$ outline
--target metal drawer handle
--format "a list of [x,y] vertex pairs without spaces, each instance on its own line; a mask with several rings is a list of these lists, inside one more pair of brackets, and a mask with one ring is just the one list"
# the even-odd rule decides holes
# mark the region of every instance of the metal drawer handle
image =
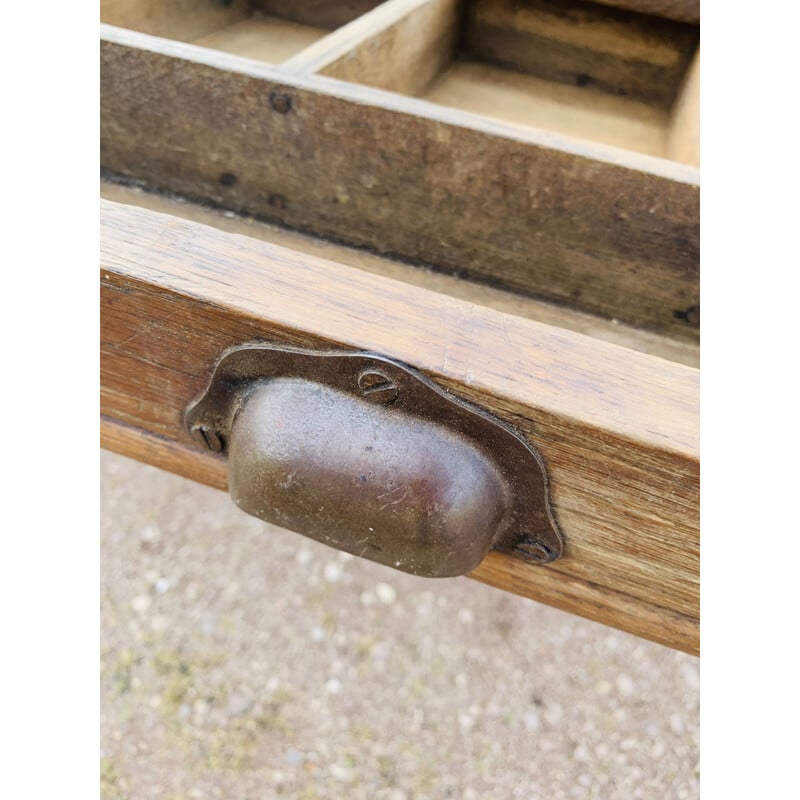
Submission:
[[230,493],[235,503],[247,513],[348,552],[419,576],[442,577],[461,575],[475,568],[491,549],[541,564],[561,556],[562,540],[549,503],[546,472],[541,457],[523,437],[488,412],[452,395],[410,367],[374,353],[304,350],[256,342],[235,347],[222,354],[205,393],[186,410],[186,426],[199,443],[228,457]]

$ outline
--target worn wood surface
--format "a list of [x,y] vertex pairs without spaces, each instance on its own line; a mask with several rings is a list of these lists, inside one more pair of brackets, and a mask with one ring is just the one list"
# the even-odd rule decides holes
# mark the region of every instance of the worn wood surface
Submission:
[[336,3],[329,0],[293,0],[289,3],[282,0],[251,0],[251,6],[266,13],[305,24],[322,27],[331,30],[348,23],[379,5],[379,0],[340,0]]
[[325,29],[262,15],[257,15],[212,32],[194,41],[194,44],[276,64],[283,62],[304,50],[325,36],[327,32]]
[[674,100],[698,40],[696,27],[653,17],[634,15],[606,6],[560,0],[528,0],[523,4],[513,0],[474,0],[468,6],[460,49],[465,56],[484,60],[550,80],[652,103],[665,108]]
[[214,0],[100,0],[101,21],[105,23],[179,41],[189,42],[246,19],[250,13],[248,0],[232,0],[227,4]]
[[397,92],[416,94],[424,89],[452,58],[459,27],[459,0],[390,0],[371,12],[330,35],[326,41],[300,55],[285,67],[316,73]]
[[[684,160],[681,148],[667,149],[671,118],[668,109],[632,98],[550,80],[482,63],[453,59],[464,5],[456,0],[389,0],[365,15],[340,28],[287,61],[281,69],[297,74],[317,73],[400,93],[422,96],[437,103],[512,122],[656,156]],[[554,17],[560,24],[553,33],[551,20],[543,20],[542,8],[516,8],[505,8],[506,24],[518,26],[517,34],[522,38],[530,34],[531,23],[554,37],[572,35],[571,46],[586,56],[575,63],[577,71],[597,59],[600,50],[611,63],[618,63],[622,51],[652,51],[652,43],[638,41],[639,27],[618,25],[610,42],[610,34],[594,26],[588,31],[573,24],[571,16]],[[480,19],[485,1],[472,9]],[[485,15],[500,15],[495,3]],[[678,54],[677,44],[670,42],[669,53]],[[524,47],[523,51],[530,59],[531,47]],[[662,88],[663,75],[655,83]],[[671,128],[681,128],[679,119]],[[679,53],[679,60],[685,61],[685,54]]]
[[[699,305],[699,189],[696,169],[485,119],[400,95],[319,76],[291,76],[254,61],[107,27],[101,47],[101,164],[108,170],[165,189],[456,274],[651,329],[696,339],[698,330],[686,316],[686,309]],[[276,113],[268,99],[276,92],[291,99],[290,113]]]
[[669,130],[669,116],[667,111],[637,101],[567,85],[477,62],[455,61],[424,92],[425,99],[448,106],[501,119],[515,124],[528,126],[659,157],[667,157],[666,142]]
[[[530,567],[496,553],[490,553],[470,577],[499,588],[629,632],[692,654],[699,653],[697,620],[631,596],[602,587],[560,571],[557,562],[540,571],[535,581],[531,580]],[[108,417],[101,417],[101,447],[227,492],[227,465],[224,459],[194,449],[182,442],[154,435],[141,429],[129,427]],[[220,502],[230,502],[226,497],[220,496]],[[667,622],[667,630],[659,630]]]
[[455,393],[483,405],[519,429],[537,446],[548,464],[555,510],[565,537],[566,555],[550,567],[538,568],[495,554],[474,574],[480,579],[690,652],[698,649],[698,512],[697,371],[679,365],[245,237],[236,236],[181,219],[104,201],[102,215],[101,280],[102,324],[101,359],[101,413],[111,421],[103,440],[109,447],[221,487],[221,471],[214,457],[196,449],[182,427],[184,407],[203,389],[214,361],[225,347],[245,341],[269,340],[309,347],[342,347],[374,350],[412,364]]
[[593,0],[597,2],[606,5],[627,9],[635,12],[659,16],[689,23],[697,24],[700,20],[700,0]]
[[672,111],[667,147],[667,157],[699,167],[700,161],[700,53],[698,49]]
[[136,187],[101,181],[101,196],[114,202],[135,205],[208,225],[223,231],[244,235],[314,256],[444,294],[478,305],[572,331],[688,366],[699,368],[699,344],[673,338],[531,298],[385,258],[361,249],[357,249],[243,216],[190,202],[180,197],[162,195]]

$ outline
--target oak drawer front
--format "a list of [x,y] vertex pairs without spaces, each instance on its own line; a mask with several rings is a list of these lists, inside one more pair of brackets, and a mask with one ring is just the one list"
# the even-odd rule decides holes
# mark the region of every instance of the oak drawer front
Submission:
[[690,651],[697,648],[698,592],[698,529],[697,370],[665,360],[263,242],[144,209],[107,202],[103,210],[102,295],[102,405],[107,446],[225,489],[226,462],[197,446],[182,426],[186,407],[203,389],[218,355],[231,345],[259,340],[312,348],[343,348],[375,351],[416,366],[454,394],[482,405],[523,433],[543,455],[549,472],[553,506],[564,536],[564,556],[544,568],[492,553],[473,575],[483,580]]

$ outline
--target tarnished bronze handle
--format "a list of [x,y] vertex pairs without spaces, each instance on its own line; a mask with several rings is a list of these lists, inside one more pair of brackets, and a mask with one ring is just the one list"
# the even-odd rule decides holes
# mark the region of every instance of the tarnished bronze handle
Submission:
[[245,512],[348,552],[417,575],[444,577],[463,574],[475,568],[491,548],[543,564],[561,555],[562,541],[550,508],[543,460],[522,436],[484,410],[455,397],[413,369],[385,357],[369,353],[310,351],[259,343],[234,347],[221,356],[206,392],[187,409],[186,425],[201,444],[228,455],[230,492],[235,503]]

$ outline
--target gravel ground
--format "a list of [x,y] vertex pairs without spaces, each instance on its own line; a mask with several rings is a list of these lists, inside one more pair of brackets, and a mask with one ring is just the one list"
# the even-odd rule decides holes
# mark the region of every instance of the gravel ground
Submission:
[[541,798],[696,798],[698,794],[699,660],[466,579],[427,580],[399,573],[346,555],[243,515],[223,494],[109,453],[102,453],[102,775],[103,799],[260,798],[414,800],[445,798]]

